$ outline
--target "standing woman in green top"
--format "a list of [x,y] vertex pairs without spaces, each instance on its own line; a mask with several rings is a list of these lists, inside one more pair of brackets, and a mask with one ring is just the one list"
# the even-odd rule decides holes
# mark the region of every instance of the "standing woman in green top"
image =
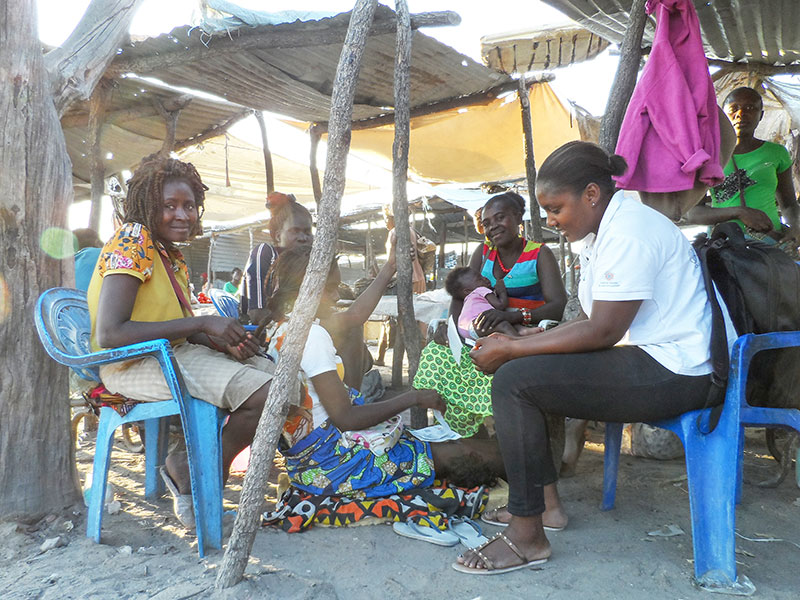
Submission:
[[[711,204],[706,200],[688,212],[687,217],[690,222],[705,225],[715,225],[722,222],[733,220],[753,234],[765,234],[777,242],[793,237],[795,248],[800,240],[800,213],[793,184],[791,171],[792,161],[790,154],[783,146],[756,138],[755,131],[763,116],[763,101],[757,90],[747,87],[738,87],[726,97],[723,108],[732,123],[737,135],[737,144],[731,159],[724,168],[725,181],[711,190]],[[781,224],[781,214],[789,227]]]

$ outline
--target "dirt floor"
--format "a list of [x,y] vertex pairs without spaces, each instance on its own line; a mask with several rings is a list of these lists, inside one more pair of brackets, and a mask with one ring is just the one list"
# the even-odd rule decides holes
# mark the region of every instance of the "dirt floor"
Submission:
[[[102,544],[98,545],[85,538],[85,508],[81,505],[30,526],[0,522],[0,597],[10,599],[43,599],[100,598],[173,600],[193,598],[370,599],[500,599],[513,598],[654,600],[710,597],[692,585],[692,543],[684,460],[658,461],[622,456],[616,510],[600,512],[602,478],[602,427],[595,427],[574,476],[559,485],[571,518],[566,531],[550,534],[554,557],[542,568],[489,577],[476,577],[455,572],[450,566],[460,552],[459,548],[444,548],[398,536],[385,524],[338,529],[315,527],[301,534],[288,534],[276,528],[262,528],[257,535],[244,582],[230,590],[216,591],[214,582],[222,551],[199,560],[194,538],[176,524],[167,497],[152,503],[143,498],[143,454],[128,452],[116,445],[109,474],[121,512],[104,516]],[[737,517],[737,556],[739,572],[753,580],[758,598],[796,600],[800,581],[800,493],[791,476],[773,490],[746,485]],[[746,475],[762,481],[774,473],[775,463],[766,456],[762,430],[749,430],[746,455]],[[88,434],[76,454],[82,479],[91,467],[93,444]],[[243,478],[235,474],[226,490],[226,504],[234,508]],[[44,541],[56,539],[55,547],[42,551]],[[671,537],[650,534],[671,530]]]

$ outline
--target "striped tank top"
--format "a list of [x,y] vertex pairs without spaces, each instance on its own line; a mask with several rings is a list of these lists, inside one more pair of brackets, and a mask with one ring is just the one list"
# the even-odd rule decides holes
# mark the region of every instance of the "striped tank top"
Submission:
[[[509,308],[535,308],[544,304],[544,300],[537,270],[538,256],[542,244],[525,239],[523,250],[518,260],[504,277],[504,281],[509,298]],[[483,260],[481,275],[487,277],[494,288],[497,280],[494,275],[494,266],[497,259],[497,249],[485,242],[482,250]]]

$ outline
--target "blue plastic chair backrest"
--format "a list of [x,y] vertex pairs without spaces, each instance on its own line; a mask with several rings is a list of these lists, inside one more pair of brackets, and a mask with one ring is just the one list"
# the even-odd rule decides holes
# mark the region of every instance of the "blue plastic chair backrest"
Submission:
[[67,288],[52,288],[42,293],[37,303],[35,314],[35,324],[41,341],[48,354],[59,363],[71,366],[78,375],[85,379],[100,382],[98,367],[79,367],[69,364],[69,358],[90,354],[91,322],[87,304],[86,293],[80,290]]
[[239,314],[239,306],[238,302],[234,296],[222,290],[214,288],[210,290],[209,295],[215,308],[221,316],[234,318],[238,318]]

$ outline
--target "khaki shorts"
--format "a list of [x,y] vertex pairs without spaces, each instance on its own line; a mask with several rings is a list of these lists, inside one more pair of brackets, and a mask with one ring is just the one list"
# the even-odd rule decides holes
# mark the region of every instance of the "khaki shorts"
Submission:
[[[234,411],[257,390],[272,380],[276,365],[270,360],[261,356],[255,356],[241,362],[228,355],[202,345],[184,343],[173,347],[174,354],[184,379],[189,394],[226,410]],[[158,362],[154,357],[149,356],[140,359],[100,366],[100,377],[108,390],[139,401],[163,401],[172,397]]]

